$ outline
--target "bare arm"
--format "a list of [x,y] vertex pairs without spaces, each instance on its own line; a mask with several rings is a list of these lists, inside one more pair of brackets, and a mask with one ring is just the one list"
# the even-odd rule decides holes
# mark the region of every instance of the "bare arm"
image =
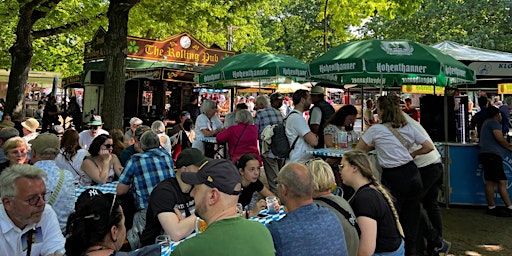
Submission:
[[504,138],[501,130],[493,130],[493,134],[495,138],[498,142],[498,143],[509,151],[512,151],[512,145],[509,144]]
[[364,152],[368,152],[374,149],[374,146],[370,146],[365,143],[363,139],[360,139],[359,143],[357,144],[356,149],[360,150]]
[[357,222],[360,228],[361,232],[360,241],[358,251],[358,256],[369,256],[373,254],[375,250],[377,237],[377,222],[373,219],[366,217],[361,216],[357,218]]
[[117,173],[116,174],[118,178],[121,174],[123,170],[123,166],[121,165],[120,161],[116,155],[114,154],[112,154],[112,158],[111,163],[113,164],[115,173]]
[[325,147],[328,148],[332,148],[334,146],[333,143],[333,135],[331,134],[325,134],[324,137]]
[[264,186],[262,190],[258,192],[263,196],[266,197],[275,196],[268,188]]
[[117,186],[116,191],[118,195],[123,195],[127,193],[129,191],[130,187],[129,185],[126,185],[120,182],[119,182]]
[[425,142],[421,144],[422,146],[421,148],[411,153],[411,156],[414,158],[418,155],[426,154],[435,149],[434,145],[428,140],[425,141]]
[[315,133],[311,132],[309,132],[305,135],[304,136],[304,140],[310,145],[314,147],[317,146],[318,142],[318,137]]
[[170,235],[173,241],[179,241],[189,235],[193,232],[195,228],[195,224],[196,216],[193,214],[187,217],[180,220],[178,216],[177,216],[175,212],[163,212],[157,215],[159,221],[162,227],[166,234]]

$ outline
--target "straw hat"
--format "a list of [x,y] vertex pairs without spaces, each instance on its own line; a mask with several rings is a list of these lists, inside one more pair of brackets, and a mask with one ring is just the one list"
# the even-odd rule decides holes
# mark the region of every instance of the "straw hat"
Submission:
[[32,118],[30,118],[25,121],[21,123],[22,126],[31,132],[36,132],[37,128],[39,127],[39,123],[36,119]]

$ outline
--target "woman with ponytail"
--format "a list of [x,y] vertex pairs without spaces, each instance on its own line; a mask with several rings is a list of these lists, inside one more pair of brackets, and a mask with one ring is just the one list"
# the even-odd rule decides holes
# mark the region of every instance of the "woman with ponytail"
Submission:
[[[416,156],[428,153],[435,149],[434,145],[420,132],[407,122],[400,107],[400,98],[397,96],[380,96],[377,100],[377,113],[382,123],[372,125],[362,136],[356,148],[365,152],[375,149],[379,163],[382,168],[382,182],[396,199],[397,208],[400,220],[403,226],[405,234],[405,255],[417,255],[416,242],[420,218],[420,200],[423,187],[419,170],[413,160]],[[409,153],[409,149],[413,144],[422,145],[416,150]]]
[[356,216],[361,233],[358,252],[358,256],[374,255],[401,256],[405,255],[404,243],[403,239],[404,235],[393,200],[388,192],[376,179],[374,175],[373,165],[369,160],[367,154],[361,151],[355,150],[344,153],[340,166],[340,170],[343,183],[351,187],[356,191],[349,201],[350,204]]

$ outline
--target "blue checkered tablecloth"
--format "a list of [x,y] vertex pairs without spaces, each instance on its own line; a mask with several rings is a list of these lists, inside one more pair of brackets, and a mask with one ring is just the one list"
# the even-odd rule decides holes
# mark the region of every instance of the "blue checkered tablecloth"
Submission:
[[119,182],[117,181],[108,183],[105,184],[101,184],[89,186],[85,186],[76,188],[75,193],[77,199],[83,191],[84,192],[86,189],[93,188],[97,189],[104,193],[109,193],[116,194],[116,189]]
[[337,148],[339,149],[333,148],[320,148],[322,149],[318,149],[310,150],[306,151],[306,153],[311,154],[315,156],[327,157],[331,157],[342,158],[344,153],[348,151],[352,150],[352,148],[343,148],[345,149]]
[[[251,217],[250,220],[257,221],[265,225],[269,224],[270,222],[282,219],[286,214],[283,206],[281,206],[280,211],[276,214],[269,214],[267,210],[266,209],[261,211],[260,212],[258,216]],[[179,245],[179,243],[189,238],[196,236],[196,233],[192,234],[186,238],[180,241],[175,242],[171,242],[169,246],[166,246],[162,245],[161,256],[169,256],[174,249]]]
[[210,143],[218,144],[217,143],[216,137],[204,137],[200,140],[203,142]]

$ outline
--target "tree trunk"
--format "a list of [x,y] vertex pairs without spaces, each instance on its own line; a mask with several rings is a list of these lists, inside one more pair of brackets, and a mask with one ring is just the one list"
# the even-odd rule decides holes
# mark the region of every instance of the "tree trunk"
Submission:
[[128,17],[130,9],[141,0],[110,0],[109,9],[107,14],[109,22],[109,26],[105,40],[105,49],[106,53],[105,62],[105,76],[104,95],[102,107],[102,115],[105,129],[123,128],[124,107],[125,85],[125,80],[126,40],[128,33]]
[[11,67],[7,91],[5,113],[20,114],[24,116],[24,112],[25,106],[24,102],[25,96],[25,91],[26,87],[33,54],[33,50],[30,35],[32,27],[31,16],[33,11],[21,9],[20,12],[19,20],[16,31],[17,38],[16,41],[9,50],[11,57]]

